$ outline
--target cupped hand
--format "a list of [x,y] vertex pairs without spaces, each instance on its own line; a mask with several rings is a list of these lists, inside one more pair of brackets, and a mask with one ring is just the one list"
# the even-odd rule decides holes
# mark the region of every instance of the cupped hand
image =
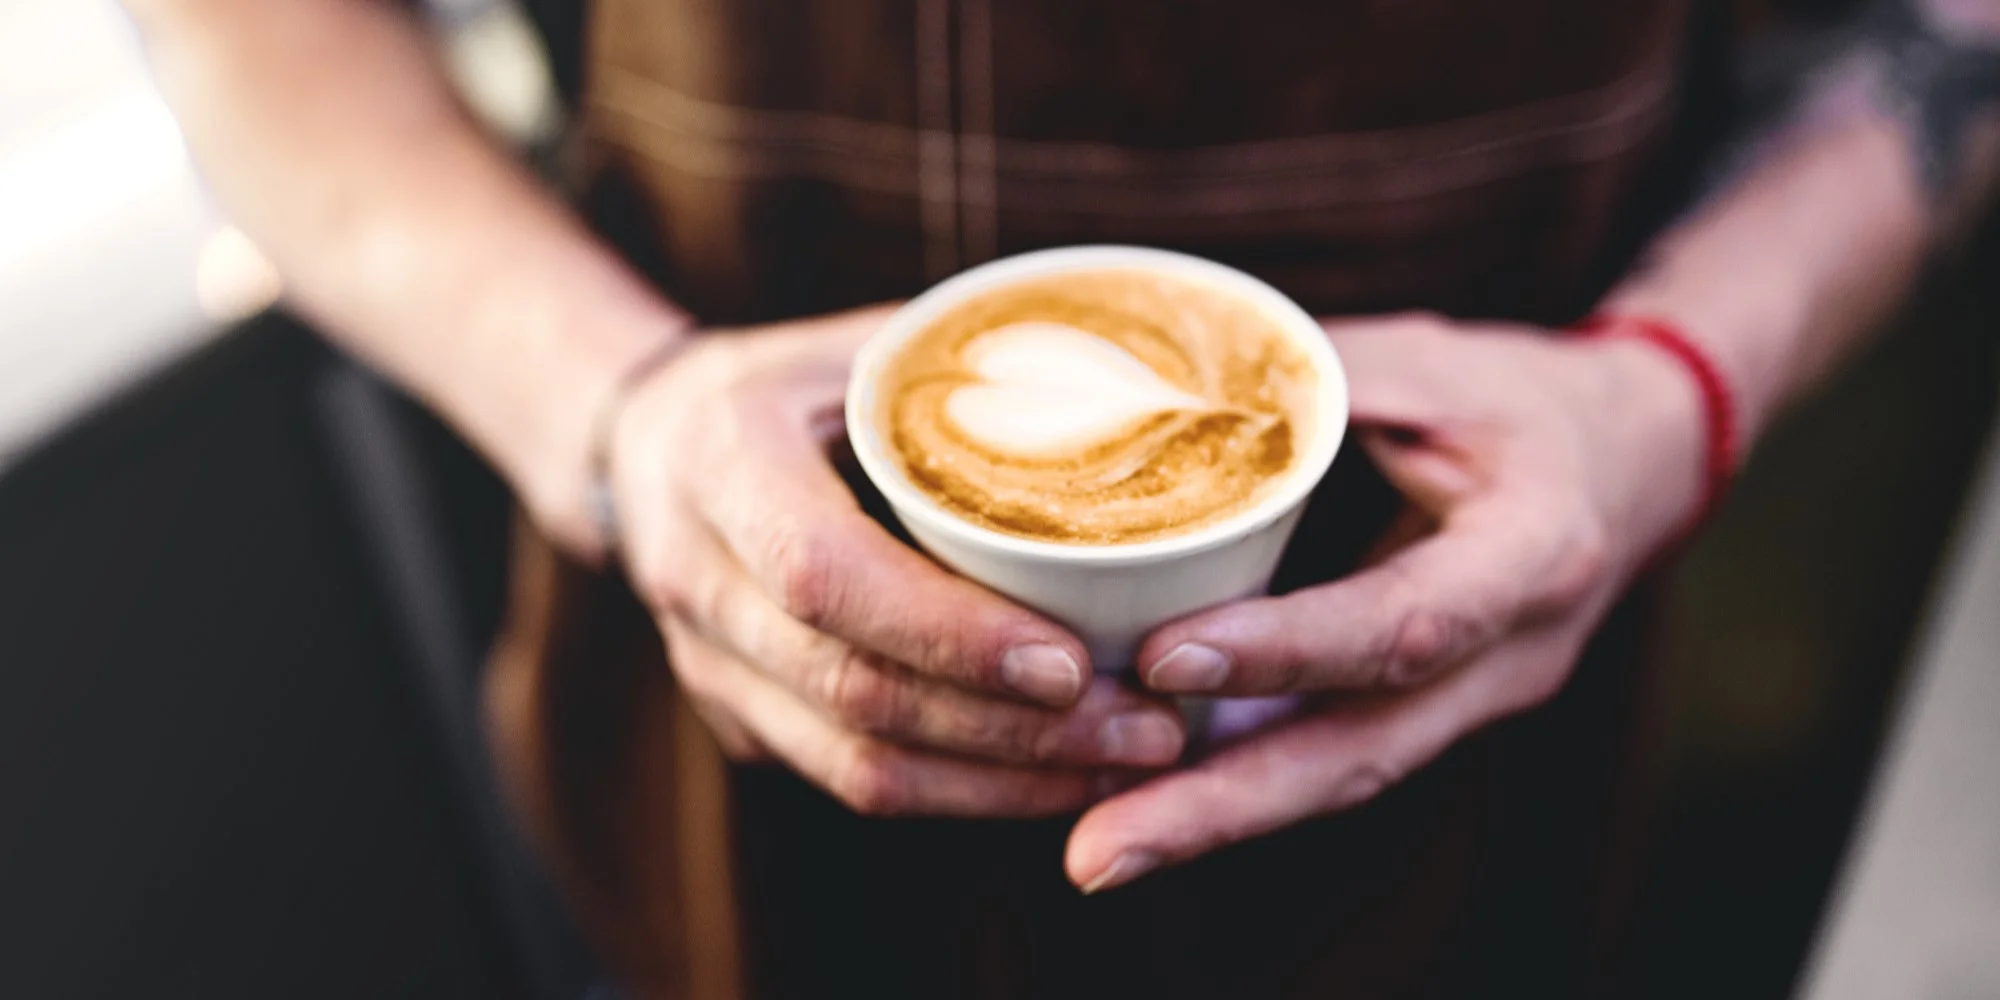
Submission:
[[1301,712],[1183,769],[1156,778],[1092,807],[1072,833],[1065,868],[1078,885],[1099,890],[1310,817],[1356,806],[1419,768],[1460,738],[1498,718],[1539,705],[1562,687],[1591,632],[1644,561],[1683,527],[1699,499],[1702,444],[1698,390],[1672,360],[1638,341],[1565,341],[1521,326],[1463,326],[1424,314],[1327,325],[1350,376],[1353,436],[1409,502],[1405,516],[1367,566],[1346,578],[1283,596],[1243,601],[1171,623],[1147,638],[1138,655],[1143,681],[1156,692],[1234,696],[1307,695]]
[[1119,768],[1165,765],[1178,758],[1185,741],[1178,716],[1157,698],[1092,681],[1085,647],[1064,629],[936,566],[864,514],[829,462],[853,354],[887,314],[877,309],[760,329],[705,335],[635,390],[613,430],[610,468],[627,572],[661,624],[677,678],[730,752],[738,758],[776,757],[860,812],[877,814],[1035,815],[1078,808]]

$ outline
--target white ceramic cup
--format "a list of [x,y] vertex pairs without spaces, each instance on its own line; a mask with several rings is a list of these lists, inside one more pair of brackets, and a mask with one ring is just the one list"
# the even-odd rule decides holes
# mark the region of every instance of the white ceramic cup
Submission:
[[[1275,288],[1238,270],[1197,257],[1156,249],[1120,246],[1080,246],[1027,253],[977,266],[935,286],[899,309],[862,349],[853,368],[845,403],[848,434],[859,463],[915,540],[940,562],[964,576],[1068,626],[1087,644],[1096,673],[1127,672],[1140,639],[1159,625],[1204,608],[1265,592],[1311,491],[1328,470],[1344,436],[1349,412],[1344,368],[1319,323]],[[1168,537],[1130,543],[1097,545],[1037,541],[1005,534],[956,517],[908,482],[882,440],[876,391],[882,367],[908,339],[969,297],[1028,279],[1103,268],[1151,271],[1203,286],[1250,305],[1290,337],[1318,374],[1318,390],[1297,462],[1258,504],[1222,521]]]

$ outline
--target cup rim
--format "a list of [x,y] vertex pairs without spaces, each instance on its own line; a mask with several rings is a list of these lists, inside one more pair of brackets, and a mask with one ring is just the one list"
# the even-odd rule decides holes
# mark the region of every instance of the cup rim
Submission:
[[[1024,558],[1078,565],[1115,566],[1164,561],[1227,545],[1274,524],[1298,507],[1323,479],[1343,441],[1350,417],[1345,368],[1321,325],[1291,299],[1263,280],[1225,264],[1179,252],[1143,246],[1093,244],[1032,251],[987,262],[948,278],[905,303],[863,344],[850,373],[844,408],[848,440],[866,475],[890,502],[898,516],[921,522],[921,527],[985,549]],[[978,292],[1028,278],[1124,266],[1155,269],[1217,289],[1249,303],[1278,325],[1312,360],[1319,381],[1310,450],[1261,501],[1233,515],[1191,531],[1141,541],[1105,544],[1081,544],[1024,538],[979,525],[955,515],[906,480],[900,465],[887,455],[874,419],[874,377],[894,350],[944,312]]]

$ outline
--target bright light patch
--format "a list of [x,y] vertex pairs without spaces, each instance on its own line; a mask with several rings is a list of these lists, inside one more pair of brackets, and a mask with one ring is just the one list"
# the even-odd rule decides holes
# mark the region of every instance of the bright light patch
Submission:
[[0,272],[113,214],[189,169],[188,153],[172,114],[155,94],[143,93],[112,101],[0,161]]
[[208,318],[227,323],[238,322],[258,313],[276,301],[280,293],[280,278],[274,267],[245,234],[233,227],[227,227],[214,234],[202,247],[197,263],[195,284],[197,299]]

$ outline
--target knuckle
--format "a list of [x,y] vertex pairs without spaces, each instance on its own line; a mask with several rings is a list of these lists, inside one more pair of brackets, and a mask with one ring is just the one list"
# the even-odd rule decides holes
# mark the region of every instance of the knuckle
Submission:
[[1398,686],[1414,684],[1433,674],[1453,649],[1458,637],[1459,625],[1447,614],[1427,607],[1406,611],[1390,634],[1385,652],[1379,667],[1381,681]]
[[725,757],[734,762],[744,764],[767,763],[770,759],[769,752],[731,711],[714,699],[695,695],[693,701],[696,713],[706,725]]
[[1067,744],[1067,734],[1060,719],[1045,719],[1023,713],[994,712],[973,723],[973,744],[990,748],[990,752],[1026,763],[1041,764],[1052,763],[1062,756]]
[[820,676],[818,698],[827,709],[844,727],[873,735],[892,735],[903,729],[907,716],[902,686],[874,664],[860,651],[848,647]]
[[975,615],[965,615],[945,621],[933,623],[924,628],[906,630],[905,640],[911,644],[910,665],[919,671],[951,678],[961,678],[967,682],[998,687],[1001,683],[998,655],[979,653],[982,643]]
[[1301,628],[1299,623],[1311,623],[1323,616],[1310,598],[1304,595],[1263,606],[1264,613],[1254,617],[1246,615],[1235,620],[1249,623],[1246,632],[1252,637],[1237,658],[1231,680],[1247,694],[1292,692],[1339,683],[1346,673],[1341,657],[1325,648],[1324,635],[1310,624]]
[[1607,532],[1597,520],[1585,518],[1578,521],[1553,572],[1548,575],[1543,586],[1543,603],[1558,608],[1567,607],[1585,599],[1599,585],[1609,568],[1610,556]]
[[1565,685],[1566,673],[1558,671],[1549,671],[1530,680],[1521,693],[1521,702],[1517,710],[1524,711],[1541,706],[1555,699]]
[[735,613],[744,609],[733,599],[731,589],[719,574],[686,572],[670,574],[661,578],[657,598],[663,602],[655,610],[673,615],[701,627],[726,627]]
[[1017,728],[1013,744],[1028,762],[1038,764],[1054,763],[1065,756],[1069,741],[1068,734],[1063,725],[1051,721]]
[[1312,671],[1312,652],[1299,645],[1288,643],[1281,647],[1281,654],[1273,658],[1264,671],[1258,687],[1273,692],[1286,692],[1297,691],[1308,685]]
[[740,729],[710,721],[708,728],[717,745],[726,759],[736,764],[754,764],[764,762],[766,758],[760,747]]
[[794,618],[817,630],[831,617],[835,601],[835,561],[828,546],[818,539],[799,522],[787,521],[775,525],[766,532],[764,551],[766,562],[776,573],[781,606]]
[[975,700],[942,706],[924,727],[927,739],[947,749],[1021,763],[1050,763],[1062,756],[1068,742],[1063,717],[1030,709]]
[[698,623],[710,622],[726,611],[726,581],[697,551],[663,540],[647,546],[629,561],[627,576],[636,597],[657,618],[675,617]]
[[694,596],[681,575],[667,571],[650,568],[637,574],[635,589],[642,603],[656,616],[697,617]]
[[857,814],[872,817],[887,817],[901,814],[909,810],[909,788],[898,752],[884,745],[871,742],[860,742],[848,753],[835,773],[831,790],[840,801]]
[[627,574],[634,594],[645,607],[657,617],[680,616],[690,617],[695,603],[694,576],[681,558],[657,545],[645,545],[627,553]]
[[1338,809],[1350,808],[1370,801],[1401,779],[1397,769],[1380,762],[1363,762],[1338,784],[1331,807]]
[[668,643],[667,660],[670,671],[680,688],[699,703],[721,705],[726,702],[718,675],[717,665],[709,658],[711,654],[683,637],[671,637]]
[[1537,665],[1538,669],[1532,670],[1517,687],[1517,693],[1510,708],[1516,712],[1531,710],[1554,700],[1566,685],[1578,651],[1573,649],[1566,649]]

